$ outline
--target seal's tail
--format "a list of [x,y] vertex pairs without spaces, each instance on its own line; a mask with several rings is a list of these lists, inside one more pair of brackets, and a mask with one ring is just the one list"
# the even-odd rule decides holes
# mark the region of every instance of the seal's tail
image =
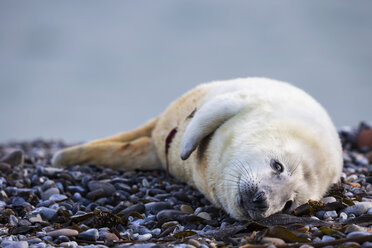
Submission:
[[140,169],[144,170],[157,169],[161,168],[161,163],[157,155],[156,149],[151,138],[152,131],[156,125],[158,119],[156,118],[144,125],[132,131],[122,133],[106,138],[67,148],[57,152],[52,159],[52,164],[55,166],[66,166],[79,164],[81,165],[91,163],[102,166],[117,169],[121,168],[129,170]]

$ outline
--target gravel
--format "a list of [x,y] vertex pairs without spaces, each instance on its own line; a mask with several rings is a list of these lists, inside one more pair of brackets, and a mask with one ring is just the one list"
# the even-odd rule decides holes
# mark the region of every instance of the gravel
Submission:
[[344,128],[339,131],[344,149],[344,170],[339,184],[335,185],[321,201],[317,202],[312,201],[298,208],[291,215],[279,214],[258,222],[238,221],[231,218],[223,211],[215,207],[200,193],[191,187],[169,176],[163,171],[138,171],[112,170],[95,165],[81,166],[77,165],[64,169],[51,167],[50,160],[53,153],[66,146],[63,142],[54,140],[36,140],[29,142],[13,142],[0,145],[0,247],[7,247],[155,247],[219,247],[223,246],[236,247],[240,246],[247,247],[251,244],[261,247],[298,243],[297,247],[334,246],[343,243],[353,247],[371,247],[372,241],[372,145],[361,147],[360,140],[367,145],[369,139],[360,135],[371,135],[371,127],[366,123],[362,123],[356,128]]

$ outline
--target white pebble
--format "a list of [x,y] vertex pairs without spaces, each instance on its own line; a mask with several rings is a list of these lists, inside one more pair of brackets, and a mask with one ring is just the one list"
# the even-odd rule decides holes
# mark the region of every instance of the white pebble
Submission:
[[334,197],[330,196],[331,197],[326,197],[321,200],[321,202],[325,203],[325,204],[329,203],[336,202],[336,199]]
[[138,241],[146,241],[152,238],[152,234],[150,233],[146,233],[148,234],[139,235],[137,238]]
[[346,213],[345,212],[341,212],[339,216],[339,221],[341,222],[345,222],[346,221],[348,217]]

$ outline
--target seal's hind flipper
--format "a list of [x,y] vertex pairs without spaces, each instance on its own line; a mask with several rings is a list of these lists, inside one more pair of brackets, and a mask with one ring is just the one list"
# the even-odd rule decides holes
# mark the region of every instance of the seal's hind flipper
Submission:
[[157,123],[157,117],[155,119],[140,127],[139,128],[129,132],[125,132],[103,139],[93,141],[88,143],[67,148],[56,153],[52,159],[52,164],[55,166],[66,166],[79,164],[81,165],[89,163],[111,168],[121,168],[130,170],[139,169],[145,170],[150,169],[156,169],[161,168],[161,163],[157,155],[157,152],[151,138],[152,131]]
[[115,169],[123,168],[124,169],[131,170],[138,169],[142,170],[161,169],[161,163],[157,155],[155,147],[150,137],[142,137],[133,141],[124,143],[120,142],[89,143],[82,145],[75,146],[59,151],[53,156],[52,163],[55,166],[66,166],[79,164],[82,165],[89,163],[93,163],[97,165]]

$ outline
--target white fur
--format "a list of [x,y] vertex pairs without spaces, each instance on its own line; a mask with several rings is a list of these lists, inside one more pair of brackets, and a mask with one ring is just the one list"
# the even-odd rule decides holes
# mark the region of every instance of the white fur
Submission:
[[[340,142],[335,128],[326,111],[311,97],[303,91],[286,83],[263,78],[248,78],[205,84],[198,88],[208,88],[208,94],[199,101],[199,109],[185,130],[179,150],[183,159],[188,158],[201,140],[211,133],[215,131],[208,150],[209,165],[206,169],[208,178],[204,179],[194,175],[191,183],[208,196],[212,201],[221,206],[234,217],[243,219],[245,215],[237,203],[239,190],[231,182],[237,181],[237,177],[243,174],[262,188],[270,188],[270,207],[265,214],[250,213],[252,218],[258,218],[265,217],[281,210],[287,200],[294,200],[293,208],[308,201],[309,199],[318,200],[322,197],[332,183],[336,183],[342,170],[342,152]],[[269,162],[272,157],[280,159],[288,171],[295,169],[292,176],[283,173],[280,178],[273,177]],[[195,164],[194,173],[197,173],[197,163],[194,158],[190,163]],[[244,164],[243,169],[237,163]],[[181,162],[172,161],[175,165]]]

